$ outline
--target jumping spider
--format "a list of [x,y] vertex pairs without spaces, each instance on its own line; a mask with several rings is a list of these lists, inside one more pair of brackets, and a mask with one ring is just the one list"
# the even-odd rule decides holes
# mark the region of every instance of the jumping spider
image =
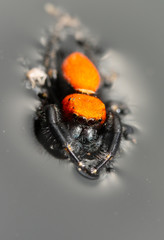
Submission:
[[[99,68],[99,62],[103,54],[103,50],[95,42],[78,20],[61,11],[56,11],[57,21],[47,45],[43,64],[46,72],[38,71],[39,75],[37,78],[37,68],[31,70],[27,74],[28,79],[31,80],[33,90],[37,87],[37,93],[41,103],[36,111],[35,128],[36,136],[46,149],[54,155],[62,158],[69,157],[72,162],[76,165],[78,171],[84,176],[91,179],[95,179],[99,177],[99,173],[103,168],[109,170],[119,147],[122,138],[133,140],[130,136],[134,132],[133,127],[122,123],[122,116],[128,114],[129,110],[127,106],[121,102],[109,101],[103,102],[104,89],[111,87],[116,74],[112,71],[105,75]],[[32,74],[33,78],[29,79]]]

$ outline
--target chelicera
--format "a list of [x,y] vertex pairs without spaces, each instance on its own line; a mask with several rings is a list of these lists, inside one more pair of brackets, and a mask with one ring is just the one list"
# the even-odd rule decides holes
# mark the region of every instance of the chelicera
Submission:
[[103,101],[104,89],[110,89],[113,81],[112,76],[103,74],[99,68],[99,61],[104,51],[86,34],[85,30],[78,20],[70,17],[69,15],[59,11],[57,15],[58,20],[49,40],[46,48],[43,65],[46,71],[38,70],[39,80],[37,77],[37,68],[30,70],[31,75],[27,74],[29,81],[31,76],[35,77],[31,79],[32,83],[32,88],[37,88],[37,93],[41,103],[36,112],[35,127],[35,132],[38,139],[49,152],[55,156],[63,158],[69,158],[75,165],[79,173],[88,178],[95,179],[99,177],[100,172],[104,169],[109,170],[111,167],[115,156],[118,151],[122,137],[126,139],[133,139],[129,136],[133,133],[133,127],[122,123],[122,116],[129,113],[128,107],[121,102],[111,100],[107,102]]

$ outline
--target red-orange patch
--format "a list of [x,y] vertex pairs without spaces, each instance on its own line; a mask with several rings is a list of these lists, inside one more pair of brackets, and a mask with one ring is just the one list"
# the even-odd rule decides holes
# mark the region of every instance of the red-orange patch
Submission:
[[95,97],[89,95],[83,94],[70,94],[65,97],[62,102],[63,108],[63,110],[65,117],[69,119],[73,117],[73,114],[75,114],[79,117],[82,117],[88,120],[92,119],[95,121],[99,121],[101,124],[105,122],[106,118],[106,111],[104,103],[99,99]]
[[83,92],[90,93],[94,93],[99,88],[100,82],[100,76],[98,71],[94,64],[83,54],[79,52],[75,52],[71,54],[70,54],[64,61],[62,65],[62,72],[65,79],[71,84],[74,89]]

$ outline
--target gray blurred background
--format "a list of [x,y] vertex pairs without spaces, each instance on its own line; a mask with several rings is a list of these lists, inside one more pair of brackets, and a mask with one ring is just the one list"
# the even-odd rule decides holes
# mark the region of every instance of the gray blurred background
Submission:
[[121,143],[125,153],[117,160],[115,166],[116,172],[109,174],[97,181],[90,181],[77,174],[72,164],[55,159],[47,153],[37,141],[33,133],[33,119],[35,108],[38,104],[37,97],[26,89],[23,81],[24,71],[17,60],[23,57],[28,59],[32,67],[39,60],[40,56],[37,50],[37,44],[44,30],[53,24],[53,18],[47,15],[44,10],[45,0],[0,0],[0,7],[0,240],[37,240],[54,239],[61,240],[65,239],[80,240],[88,239],[93,240],[104,239],[121,240],[163,240],[164,230],[164,178],[163,139],[164,133],[163,126],[164,114],[163,110],[164,68],[164,1],[160,0],[153,1],[149,0],[85,0],[81,1],[75,0],[57,0],[52,2],[68,10],[72,14],[78,16],[85,25],[119,56],[122,63],[126,63],[114,88],[116,95],[127,102],[132,110],[133,114],[127,118],[127,122],[133,124],[139,128],[138,143],[135,147],[129,143]]

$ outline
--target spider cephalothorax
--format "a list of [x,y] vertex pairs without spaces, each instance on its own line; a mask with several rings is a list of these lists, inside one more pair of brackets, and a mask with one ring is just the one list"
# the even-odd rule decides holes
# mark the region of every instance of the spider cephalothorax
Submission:
[[105,76],[98,68],[99,57],[102,56],[102,52],[98,46],[86,35],[80,23],[74,19],[70,17],[67,22],[63,20],[65,14],[60,12],[58,21],[48,44],[44,60],[44,67],[46,68],[47,78],[44,82],[32,79],[32,87],[35,87],[35,82],[37,85],[37,91],[40,98],[41,104],[37,110],[37,116],[35,122],[35,132],[40,142],[54,155],[62,157],[69,157],[72,162],[76,165],[79,172],[83,175],[91,179],[97,178],[101,170],[110,168],[110,164],[113,160],[118,150],[122,136],[129,139],[129,133],[133,133],[133,128],[122,123],[121,116],[129,112],[125,104],[118,102],[111,101],[103,102],[101,99],[104,93],[104,89],[110,87],[112,82],[109,76]]

